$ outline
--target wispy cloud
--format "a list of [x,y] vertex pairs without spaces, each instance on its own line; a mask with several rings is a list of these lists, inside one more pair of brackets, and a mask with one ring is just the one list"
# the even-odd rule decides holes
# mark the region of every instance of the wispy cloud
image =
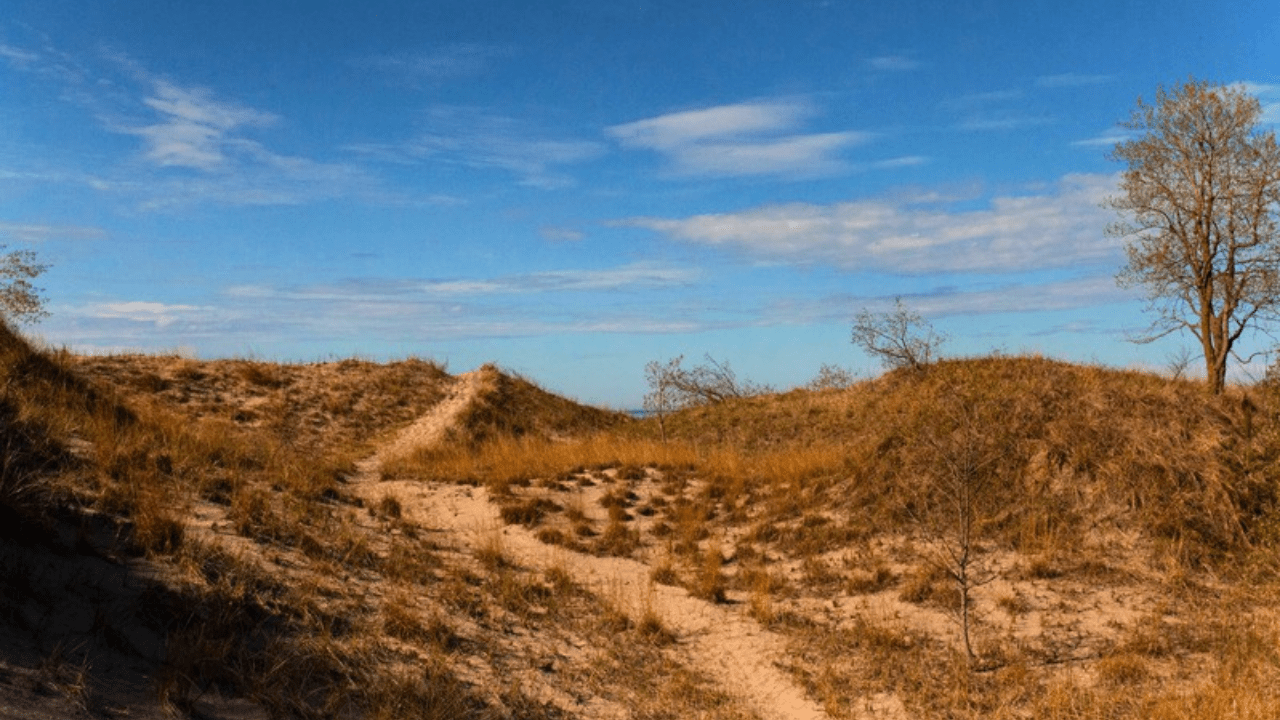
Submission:
[[902,55],[884,55],[867,59],[866,64],[876,70],[890,72],[901,72],[913,70],[922,67],[922,63],[908,56]]
[[[366,342],[401,341],[407,332],[437,340],[467,338],[523,337],[568,333],[690,332],[707,327],[710,321],[662,305],[676,302],[682,295],[653,291],[686,287],[702,280],[699,270],[646,263],[635,263],[611,268],[550,271],[494,277],[430,279],[366,278],[334,283],[292,286],[265,284],[226,287],[217,301],[218,313],[206,313],[202,323],[194,316],[200,308],[151,307],[146,303],[119,303],[113,318],[128,317],[131,324],[105,326],[134,342],[150,334],[152,345],[171,345],[193,335],[216,337],[220,332],[240,343],[272,343],[283,337],[351,337]],[[77,329],[60,333],[83,343],[103,342],[103,338],[92,332],[93,323],[82,323]],[[166,330],[144,322],[152,315],[175,318]],[[97,317],[106,317],[112,309],[103,304],[92,309]]]
[[606,147],[598,141],[550,137],[516,118],[490,114],[469,107],[438,106],[427,111],[424,131],[414,139],[400,143],[371,143],[351,145],[348,149],[379,161],[410,164],[438,162],[479,169],[497,169],[516,175],[522,185],[546,189],[565,187],[575,184],[575,180],[562,168],[593,160],[604,154]]
[[1046,116],[1036,116],[1013,112],[988,115],[977,115],[966,118],[959,122],[957,126],[960,130],[973,131],[1005,131],[1052,124],[1053,118]]
[[262,154],[261,145],[236,137],[236,131],[249,127],[265,127],[277,121],[276,116],[231,102],[217,99],[206,89],[181,87],[167,81],[155,81],[152,94],[142,101],[160,116],[160,122],[139,128],[123,127],[118,130],[143,137],[147,145],[145,157],[156,165],[185,167],[207,171],[219,170],[229,164],[228,154],[232,152]]
[[1111,147],[1120,142],[1130,139],[1131,134],[1119,128],[1111,128],[1093,137],[1074,141],[1070,144],[1073,146],[1090,147]]
[[1042,192],[991,198],[984,209],[954,209],[949,203],[930,198],[880,199],[824,205],[804,203],[764,206],[740,212],[700,215],[680,219],[641,217],[618,221],[619,225],[647,228],[676,240],[739,250],[760,258],[799,264],[824,264],[854,270],[872,270],[907,273],[990,271],[1014,271],[1113,260],[1119,248],[1103,231],[1111,215],[1100,207],[1101,200],[1115,189],[1115,177],[1099,175],[1069,175]]
[[1056,281],[1031,283],[1027,282],[1012,283],[991,287],[961,290],[949,288],[913,297],[912,304],[919,312],[938,317],[957,315],[983,315],[987,314],[1060,311],[1118,303],[1134,299],[1134,293],[1118,287],[1112,273]]
[[0,222],[0,244],[14,241],[31,244],[40,243],[52,240],[93,240],[105,238],[108,234],[101,228],[67,225],[53,225],[26,223]]
[[955,127],[964,131],[1007,131],[1049,124],[1053,122],[1053,118],[1047,115],[1028,114],[1023,108],[1024,92],[1018,88],[975,93],[943,100],[939,105],[945,110],[959,114]]
[[509,49],[500,46],[475,43],[457,43],[418,53],[405,53],[389,55],[376,55],[355,60],[355,64],[387,73],[396,78],[415,82],[419,80],[439,81],[473,77],[482,74],[493,61],[512,54]]
[[459,278],[424,280],[402,279],[351,280],[346,283],[288,288],[276,288],[260,286],[240,286],[228,289],[228,295],[236,297],[307,299],[321,300],[352,299],[371,300],[415,296],[433,300],[450,297],[543,293],[606,292],[685,286],[694,283],[701,275],[697,270],[641,262],[612,268],[546,271],[487,278]]
[[106,320],[125,320],[153,325],[158,328],[166,328],[180,322],[196,320],[205,320],[217,314],[216,308],[179,304],[170,304],[147,301],[124,301],[116,302],[95,303],[73,310],[72,314],[79,317]]
[[655,151],[667,157],[674,173],[681,175],[710,176],[749,176],[753,175],[806,176],[829,175],[849,170],[851,166],[840,157],[840,152],[850,147],[868,142],[873,137],[872,133],[852,131],[820,133],[794,133],[816,112],[808,102],[794,100],[774,100],[718,106],[674,113],[609,127],[606,132],[625,148]]
[[41,58],[37,53],[25,50],[5,44],[0,43],[0,57],[18,67],[24,67],[37,61]]
[[940,102],[940,106],[944,109],[956,111],[968,111],[993,104],[1021,100],[1025,94],[1019,89],[1006,89],[973,93],[945,99]]
[[1245,81],[1236,84],[1247,93],[1258,98],[1262,108],[1262,122],[1275,125],[1280,125],[1280,85],[1274,84]]
[[1106,305],[1135,299],[1133,293],[1119,288],[1111,274],[1107,273],[1042,282],[1016,281],[962,287],[950,286],[934,288],[907,294],[897,293],[891,296],[865,296],[848,293],[815,297],[802,296],[769,303],[760,311],[761,324],[804,324],[818,322],[846,321],[863,308],[875,312],[891,310],[898,298],[902,298],[913,310],[931,318],[992,314],[1053,312]]
[[372,175],[355,165],[277,153],[252,133],[265,130],[282,121],[276,114],[249,106],[204,87],[189,85],[155,74],[125,54],[108,50],[95,50],[91,64],[72,54],[43,45],[38,52],[11,48],[1,56],[17,68],[60,86],[65,101],[99,121],[106,131],[141,139],[136,155],[116,163],[97,163],[92,171],[69,170],[36,163],[19,171],[0,171],[16,179],[39,183],[70,183],[117,196],[143,210],[169,210],[200,204],[237,205],[293,205],[345,197],[395,204],[429,202],[401,196],[385,189]]
[[1098,74],[1063,73],[1037,77],[1035,81],[1035,86],[1046,88],[1056,88],[1088,86],[1105,84],[1113,81],[1114,77],[1110,75]]
[[586,237],[585,233],[579,230],[565,227],[543,226],[538,231],[540,236],[544,239],[553,242],[575,242],[580,241]]

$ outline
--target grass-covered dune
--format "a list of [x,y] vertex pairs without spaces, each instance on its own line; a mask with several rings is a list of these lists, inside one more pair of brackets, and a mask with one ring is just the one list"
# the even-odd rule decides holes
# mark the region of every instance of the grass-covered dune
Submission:
[[[718,636],[672,610],[722,618],[757,641],[722,651],[776,670],[805,702],[830,717],[1267,718],[1280,716],[1280,470],[1280,390],[1256,385],[1211,397],[1197,383],[1032,357],[952,359],[836,389],[759,395],[681,410],[656,423],[577,404],[490,365],[459,376],[425,360],[296,364],[133,355],[91,357],[37,350],[6,328],[0,330],[0,704],[23,717],[786,717],[708,660]],[[584,573],[608,565],[647,577],[638,597]]]

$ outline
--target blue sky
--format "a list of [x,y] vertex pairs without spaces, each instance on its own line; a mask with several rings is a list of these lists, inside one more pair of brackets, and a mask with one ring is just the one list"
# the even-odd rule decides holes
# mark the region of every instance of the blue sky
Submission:
[[55,345],[96,352],[140,349],[288,361],[423,356],[445,361],[455,373],[492,360],[569,396],[617,407],[639,406],[645,362],[682,354],[694,362],[708,352],[751,380],[784,388],[804,383],[829,363],[869,376],[878,369],[849,343],[850,320],[861,308],[887,308],[898,295],[950,336],[949,353],[1034,352],[1074,360],[1162,368],[1188,337],[1140,347],[1125,340],[1148,322],[1140,299],[1115,287],[1122,244],[1104,233],[1114,215],[1100,206],[1121,168],[1106,159],[1137,99],[1188,77],[1247,85],[1280,120],[1280,7],[1271,2],[971,2],[451,2],[240,2],[6,0],[0,19],[0,243],[33,250],[53,266],[41,280],[52,316],[27,331]]

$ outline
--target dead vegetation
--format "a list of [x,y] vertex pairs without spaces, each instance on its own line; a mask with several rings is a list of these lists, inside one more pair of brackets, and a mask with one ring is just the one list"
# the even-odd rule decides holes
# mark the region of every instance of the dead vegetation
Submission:
[[[845,389],[744,398],[690,409],[665,417],[666,443],[648,422],[569,441],[497,441],[461,452],[444,449],[421,453],[406,472],[483,484],[508,508],[507,520],[526,523],[528,508],[536,507],[539,538],[582,552],[630,557],[649,562],[655,582],[681,584],[695,597],[743,604],[756,619],[792,639],[795,675],[835,716],[856,715],[872,697],[913,717],[1148,717],[1195,711],[1209,718],[1226,696],[1277,678],[1277,655],[1268,651],[1243,662],[1234,649],[1211,643],[1178,644],[1166,638],[1191,626],[1215,625],[1214,633],[1248,636],[1247,646],[1266,647],[1274,632],[1277,504],[1278,399],[1264,388],[1242,389],[1214,399],[1196,385],[1153,376],[1031,358],[992,358],[937,362],[926,372],[899,372]],[[1153,657],[1131,650],[1129,639],[1141,623],[1176,647]],[[1247,702],[1274,712],[1275,695],[1256,688]],[[1227,611],[1223,594],[1238,594],[1238,607]]]
[[448,396],[453,379],[434,363],[342,361],[310,365],[127,356],[93,358],[38,352],[7,330],[1,334],[0,575],[8,591],[0,601],[0,692],[50,716],[213,717],[750,717],[735,688],[716,686],[688,653],[688,639],[657,611],[623,613],[608,593],[582,584],[564,567],[534,565],[507,551],[500,527],[466,545],[422,520],[397,483],[485,490],[503,523],[525,528],[552,552],[643,562],[653,587],[675,587],[784,639],[786,671],[830,717],[1259,718],[1280,716],[1280,609],[1275,579],[1280,559],[1280,396],[1263,385],[1209,397],[1197,384],[1023,356],[949,360],[843,387],[736,398],[665,415],[663,426],[577,405],[490,366],[478,371],[476,390],[441,443],[385,462],[376,476],[386,483],[353,491],[359,461]]

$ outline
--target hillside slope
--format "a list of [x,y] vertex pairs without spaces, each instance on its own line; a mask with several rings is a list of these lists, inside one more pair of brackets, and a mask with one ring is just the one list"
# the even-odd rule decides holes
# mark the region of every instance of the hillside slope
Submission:
[[438,448],[392,469],[393,476],[483,484],[505,520],[568,552],[624,558],[648,564],[653,579],[733,608],[786,639],[788,650],[779,660],[832,716],[987,717],[1267,717],[1280,710],[1276,571],[1280,562],[1277,455],[1280,450],[1280,405],[1273,390],[1261,387],[1210,397],[1197,385],[1136,373],[1021,356],[941,361],[922,373],[896,373],[843,390],[765,395],[680,411],[666,419],[667,443],[652,420],[569,442],[491,441],[477,448]]
[[33,351],[19,336],[1,330],[0,582],[0,713],[18,717],[702,717],[1264,718],[1280,716],[1280,470],[1280,395],[1261,386],[1210,398],[1198,386],[1148,375],[1025,357],[948,360],[919,373],[895,373],[842,390],[794,391],[692,408],[666,418],[667,443],[654,423],[579,405],[490,365],[455,377],[429,361],[284,364],[149,356],[82,357]]

